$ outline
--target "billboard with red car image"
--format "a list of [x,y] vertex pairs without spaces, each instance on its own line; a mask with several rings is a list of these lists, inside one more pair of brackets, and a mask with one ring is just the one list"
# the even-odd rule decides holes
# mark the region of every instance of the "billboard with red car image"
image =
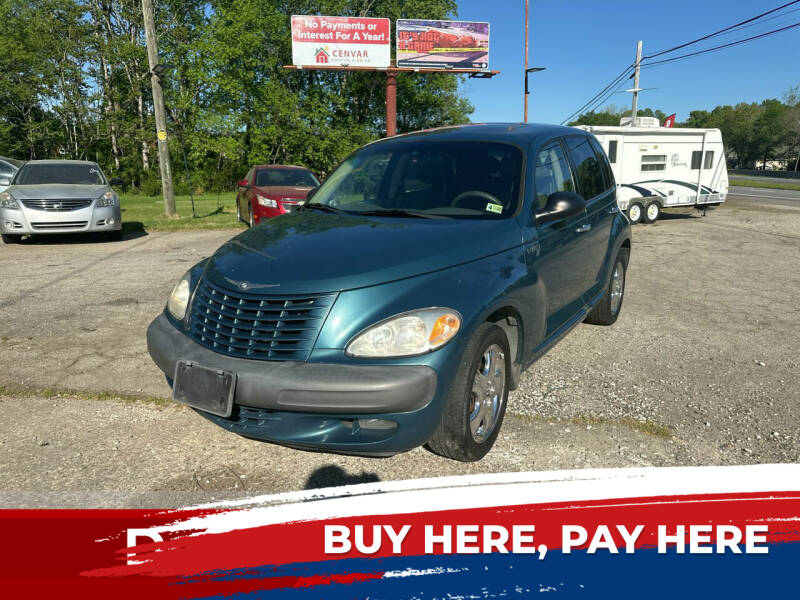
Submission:
[[430,68],[450,68],[484,70],[488,68],[489,54],[489,22],[447,21],[431,20],[401,19],[396,22],[397,48],[397,67]]

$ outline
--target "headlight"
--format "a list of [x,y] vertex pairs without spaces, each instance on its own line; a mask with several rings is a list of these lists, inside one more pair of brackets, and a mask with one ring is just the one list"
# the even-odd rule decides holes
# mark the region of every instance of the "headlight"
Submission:
[[182,277],[173,290],[167,304],[167,309],[172,316],[179,321],[183,319],[186,313],[187,308],[190,296],[190,270]]
[[7,192],[2,192],[0,195],[0,208],[11,209],[19,209],[19,206],[16,200]]
[[117,206],[118,204],[118,196],[113,192],[109,191],[104,194],[101,198],[99,198],[96,204],[96,207]]
[[272,208],[277,208],[277,204],[276,200],[258,195],[256,197],[259,205]]
[[392,357],[418,355],[432,351],[442,346],[455,336],[460,327],[461,317],[455,310],[443,308],[429,308],[401,314],[373,326],[356,336],[347,346],[346,354],[356,357]]

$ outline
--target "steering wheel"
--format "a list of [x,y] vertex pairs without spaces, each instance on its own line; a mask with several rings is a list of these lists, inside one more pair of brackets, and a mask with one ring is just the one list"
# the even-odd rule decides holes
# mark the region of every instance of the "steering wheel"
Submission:
[[502,207],[502,202],[490,193],[479,190],[467,190],[457,195],[451,202],[451,207],[456,207],[459,203],[462,200],[469,197],[475,197],[484,199],[494,204],[501,205]]

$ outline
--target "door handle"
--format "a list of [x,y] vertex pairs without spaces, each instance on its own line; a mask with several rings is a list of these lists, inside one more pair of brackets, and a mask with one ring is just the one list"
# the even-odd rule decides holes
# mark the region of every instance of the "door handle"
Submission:
[[590,231],[591,227],[591,224],[586,223],[575,230],[576,233],[582,233]]

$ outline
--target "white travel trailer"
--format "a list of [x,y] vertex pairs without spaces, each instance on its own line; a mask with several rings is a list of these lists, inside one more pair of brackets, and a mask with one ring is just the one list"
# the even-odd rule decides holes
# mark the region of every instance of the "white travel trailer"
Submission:
[[636,126],[577,126],[594,134],[607,153],[617,184],[618,207],[627,213],[631,223],[645,222],[654,223],[664,208],[694,206],[701,209],[719,204],[725,200],[728,190],[728,177],[721,133],[718,129],[661,128],[656,119],[637,119]]

